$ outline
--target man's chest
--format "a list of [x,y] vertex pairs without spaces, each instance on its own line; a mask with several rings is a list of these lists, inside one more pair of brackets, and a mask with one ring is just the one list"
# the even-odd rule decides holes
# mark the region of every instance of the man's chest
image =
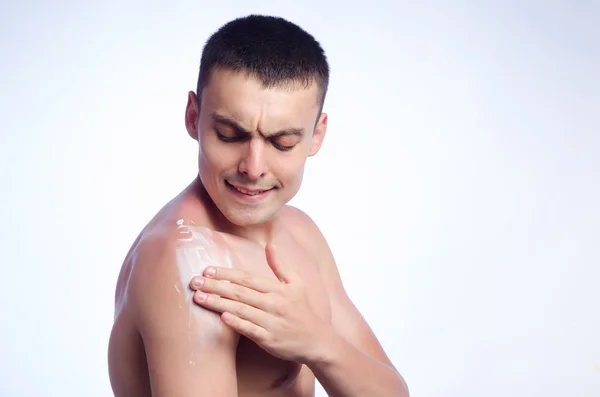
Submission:
[[[320,274],[318,253],[295,240],[289,235],[283,234],[272,241],[277,247],[277,260],[286,271],[291,271],[301,282],[312,309],[324,320],[329,321],[331,317],[328,290]],[[232,262],[232,267],[245,271],[251,277],[259,277],[274,281],[279,281],[267,260],[264,248],[257,244],[246,241],[236,240],[229,243]]]
[[[237,371],[240,394],[244,390],[248,391],[248,395],[264,395],[283,396],[287,395],[304,396],[314,396],[314,376],[307,367],[296,363],[282,360],[269,354],[247,338],[241,337],[238,345],[237,356]],[[283,261],[283,266],[294,273],[301,282],[306,294],[308,302],[313,312],[322,320],[329,323],[331,315],[328,293],[320,274],[316,253],[292,239],[280,238],[274,241],[277,247],[278,260]],[[279,282],[267,260],[264,250],[259,244],[249,243],[231,244],[232,250],[232,266],[245,271],[250,275],[260,277]]]

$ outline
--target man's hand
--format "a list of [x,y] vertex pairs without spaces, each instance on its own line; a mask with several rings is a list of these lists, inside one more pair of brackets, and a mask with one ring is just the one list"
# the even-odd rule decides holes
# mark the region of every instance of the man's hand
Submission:
[[273,245],[269,244],[266,248],[267,262],[278,280],[267,279],[240,270],[221,267],[208,267],[202,276],[196,276],[191,280],[190,287],[195,290],[194,300],[197,304],[221,314],[222,321],[240,334],[245,336],[272,355],[285,360],[306,363],[317,360],[327,342],[326,338],[333,332],[329,325],[314,313],[310,306],[302,280],[278,258]]

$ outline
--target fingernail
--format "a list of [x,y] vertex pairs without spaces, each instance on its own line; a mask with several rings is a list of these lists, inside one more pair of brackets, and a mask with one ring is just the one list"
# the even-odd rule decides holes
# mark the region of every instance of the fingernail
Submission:
[[198,290],[195,294],[197,300],[201,301],[205,300],[207,296],[206,294],[199,291]]
[[214,276],[216,272],[216,269],[212,267],[207,267],[204,272],[205,276],[210,277]]
[[195,287],[201,287],[204,283],[204,279],[200,277],[197,277],[193,279],[193,282],[192,282]]

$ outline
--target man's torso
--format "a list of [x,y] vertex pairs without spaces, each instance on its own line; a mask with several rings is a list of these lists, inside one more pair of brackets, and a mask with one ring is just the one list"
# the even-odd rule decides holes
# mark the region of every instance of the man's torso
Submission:
[[[117,285],[115,321],[109,347],[109,363],[113,388],[117,397],[124,396],[151,396],[150,384],[143,340],[132,318],[135,314],[127,299],[127,289],[135,267],[141,265],[136,263],[137,251],[142,245],[146,235],[160,234],[164,232],[164,228],[175,228],[177,219],[168,214],[162,217],[160,214],[149,224],[134,243],[124,262]],[[306,397],[314,395],[314,376],[306,366],[281,360],[268,354],[247,338],[240,337],[237,349],[236,362],[236,372],[239,397],[262,396],[299,396]],[[302,227],[293,223],[293,217],[282,216],[281,226],[276,235],[279,251],[284,255],[283,259],[294,265],[308,290],[310,302],[316,313],[324,319],[330,321],[330,309],[328,295],[319,273],[317,252],[310,245],[310,237],[303,233]],[[249,240],[224,233],[212,231],[233,252],[231,266],[245,270],[261,276],[275,278],[266,261],[263,247]],[[150,300],[152,296],[151,290],[148,294]],[[196,230],[204,230],[199,225]]]

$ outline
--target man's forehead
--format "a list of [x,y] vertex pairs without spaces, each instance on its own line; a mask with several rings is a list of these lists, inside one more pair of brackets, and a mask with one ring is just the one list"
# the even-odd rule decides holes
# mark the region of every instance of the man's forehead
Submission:
[[[255,130],[259,126],[269,131],[293,128],[306,128],[306,125],[313,122],[320,108],[314,87],[292,89],[279,87],[265,88],[261,82],[256,80],[253,81],[246,77],[232,76],[232,79],[223,79],[215,78],[202,94],[202,113],[216,121],[220,119],[229,119],[248,130]],[[223,117],[213,117],[217,115]]]
[[316,81],[300,81],[292,80],[268,84],[253,74],[246,72],[239,72],[223,69],[216,69],[211,74],[208,83],[203,90],[202,97],[207,96],[216,102],[223,102],[230,103],[243,102],[244,100],[255,101],[260,100],[268,102],[285,103],[293,103],[295,107],[302,106],[306,108],[320,107],[320,98],[321,98],[319,86]]

